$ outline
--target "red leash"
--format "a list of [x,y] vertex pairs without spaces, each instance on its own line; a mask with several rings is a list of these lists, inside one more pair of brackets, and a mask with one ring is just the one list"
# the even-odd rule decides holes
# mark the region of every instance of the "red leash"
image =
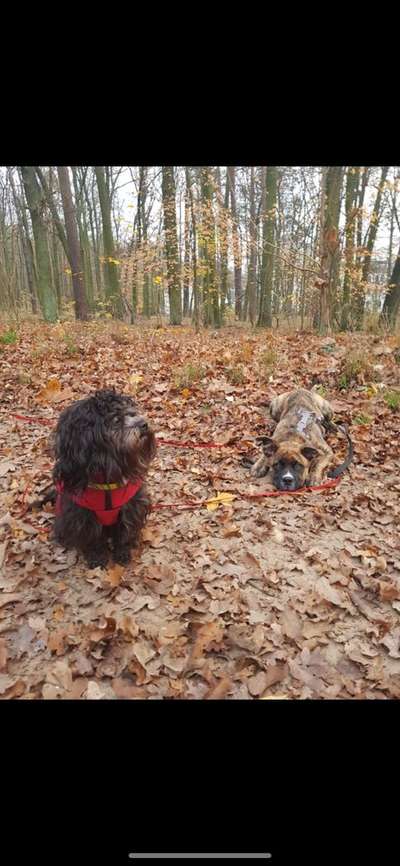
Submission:
[[[254,499],[270,497],[293,495],[302,495],[305,493],[335,488],[340,483],[342,476],[330,479],[320,485],[311,486],[292,491],[270,491],[262,493],[246,494],[235,494],[235,498],[240,499]],[[157,439],[160,444],[174,447],[191,448],[215,448],[234,447],[223,443],[204,443],[182,442],[175,440],[168,440],[161,438]],[[205,506],[209,500],[206,499],[202,500],[190,500],[186,503],[176,502],[156,503],[152,506],[152,510],[156,510],[166,508],[193,509]],[[54,421],[47,419],[43,419],[20,415],[15,413],[9,414],[19,420],[31,423],[37,423],[47,425],[52,425]],[[26,490],[23,498],[25,498]]]
[[[270,497],[294,495],[302,495],[309,492],[319,491],[336,487],[340,483],[342,476],[337,477],[339,478],[331,479],[320,485],[310,486],[291,491],[270,491],[262,493],[249,494],[251,493],[234,494],[235,499],[254,499]],[[178,502],[164,503],[157,503],[152,506],[152,510],[167,508],[193,509],[204,506],[211,500],[205,499],[203,500],[193,500],[183,504]]]

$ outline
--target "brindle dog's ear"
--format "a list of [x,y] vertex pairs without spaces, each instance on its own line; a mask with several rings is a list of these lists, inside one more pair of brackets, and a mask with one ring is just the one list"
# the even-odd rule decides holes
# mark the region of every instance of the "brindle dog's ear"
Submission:
[[271,437],[261,436],[256,438],[257,443],[262,446],[263,452],[266,457],[271,457],[278,447]]
[[319,453],[318,450],[312,447],[307,446],[303,448],[302,448],[301,452],[304,457],[308,460],[310,461],[316,457],[317,457]]

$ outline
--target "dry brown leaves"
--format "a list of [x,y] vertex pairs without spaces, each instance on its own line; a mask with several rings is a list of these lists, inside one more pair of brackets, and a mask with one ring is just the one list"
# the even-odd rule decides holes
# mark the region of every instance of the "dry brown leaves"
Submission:
[[[0,698],[61,700],[256,699],[400,698],[400,668],[399,415],[384,402],[385,388],[400,388],[400,373],[395,342],[358,334],[323,340],[314,335],[251,334],[243,328],[196,335],[189,329],[128,328],[99,325],[21,326],[18,346],[2,347],[0,442]],[[224,443],[222,450],[160,448],[148,478],[154,501],[208,500],[210,506],[191,511],[154,510],[129,567],[87,570],[73,552],[66,553],[50,541],[51,508],[35,513],[24,511],[51,479],[50,426],[16,421],[11,412],[55,422],[64,405],[106,385],[134,394],[162,438]],[[264,480],[254,481],[240,464],[241,453],[256,453],[253,439],[267,428],[266,405],[274,395],[295,386],[323,388],[339,420],[349,422],[356,452],[354,466],[336,490],[321,494],[252,501],[240,499],[242,493],[266,490]],[[340,387],[340,374],[348,351],[356,348],[376,361],[379,383],[362,376],[345,389]],[[265,373],[265,351],[274,351],[278,362]],[[340,463],[346,444],[334,438],[330,440]]]

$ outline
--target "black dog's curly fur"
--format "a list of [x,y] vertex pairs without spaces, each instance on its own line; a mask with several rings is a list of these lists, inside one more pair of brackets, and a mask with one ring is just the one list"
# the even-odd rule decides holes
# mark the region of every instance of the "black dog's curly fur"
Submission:
[[139,413],[136,404],[129,396],[119,394],[112,390],[100,390],[90,397],[76,402],[61,413],[56,430],[54,443],[56,459],[53,476],[55,482],[62,482],[61,513],[56,517],[54,529],[55,538],[63,547],[75,548],[84,555],[89,567],[106,566],[109,556],[109,544],[110,540],[115,563],[125,564],[129,562],[131,548],[137,544],[138,538],[151,507],[150,499],[144,484],[133,498],[121,508],[117,522],[109,527],[101,525],[93,511],[80,506],[70,499],[68,494],[80,494],[90,482],[101,476],[105,483],[123,483],[129,480],[144,479],[150,463],[155,454],[156,447],[154,434],[143,417]]

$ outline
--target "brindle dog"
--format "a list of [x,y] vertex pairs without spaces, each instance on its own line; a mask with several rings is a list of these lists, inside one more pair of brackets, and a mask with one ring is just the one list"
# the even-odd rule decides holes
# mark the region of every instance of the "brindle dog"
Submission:
[[316,393],[301,388],[281,395],[273,399],[270,405],[270,415],[274,421],[278,422],[272,437],[260,437],[258,441],[262,444],[263,454],[252,467],[252,474],[256,477],[262,477],[269,473],[271,481],[278,490],[295,490],[305,486],[319,485],[333,457],[333,452],[323,437],[323,423],[330,422],[333,414],[329,403]]

